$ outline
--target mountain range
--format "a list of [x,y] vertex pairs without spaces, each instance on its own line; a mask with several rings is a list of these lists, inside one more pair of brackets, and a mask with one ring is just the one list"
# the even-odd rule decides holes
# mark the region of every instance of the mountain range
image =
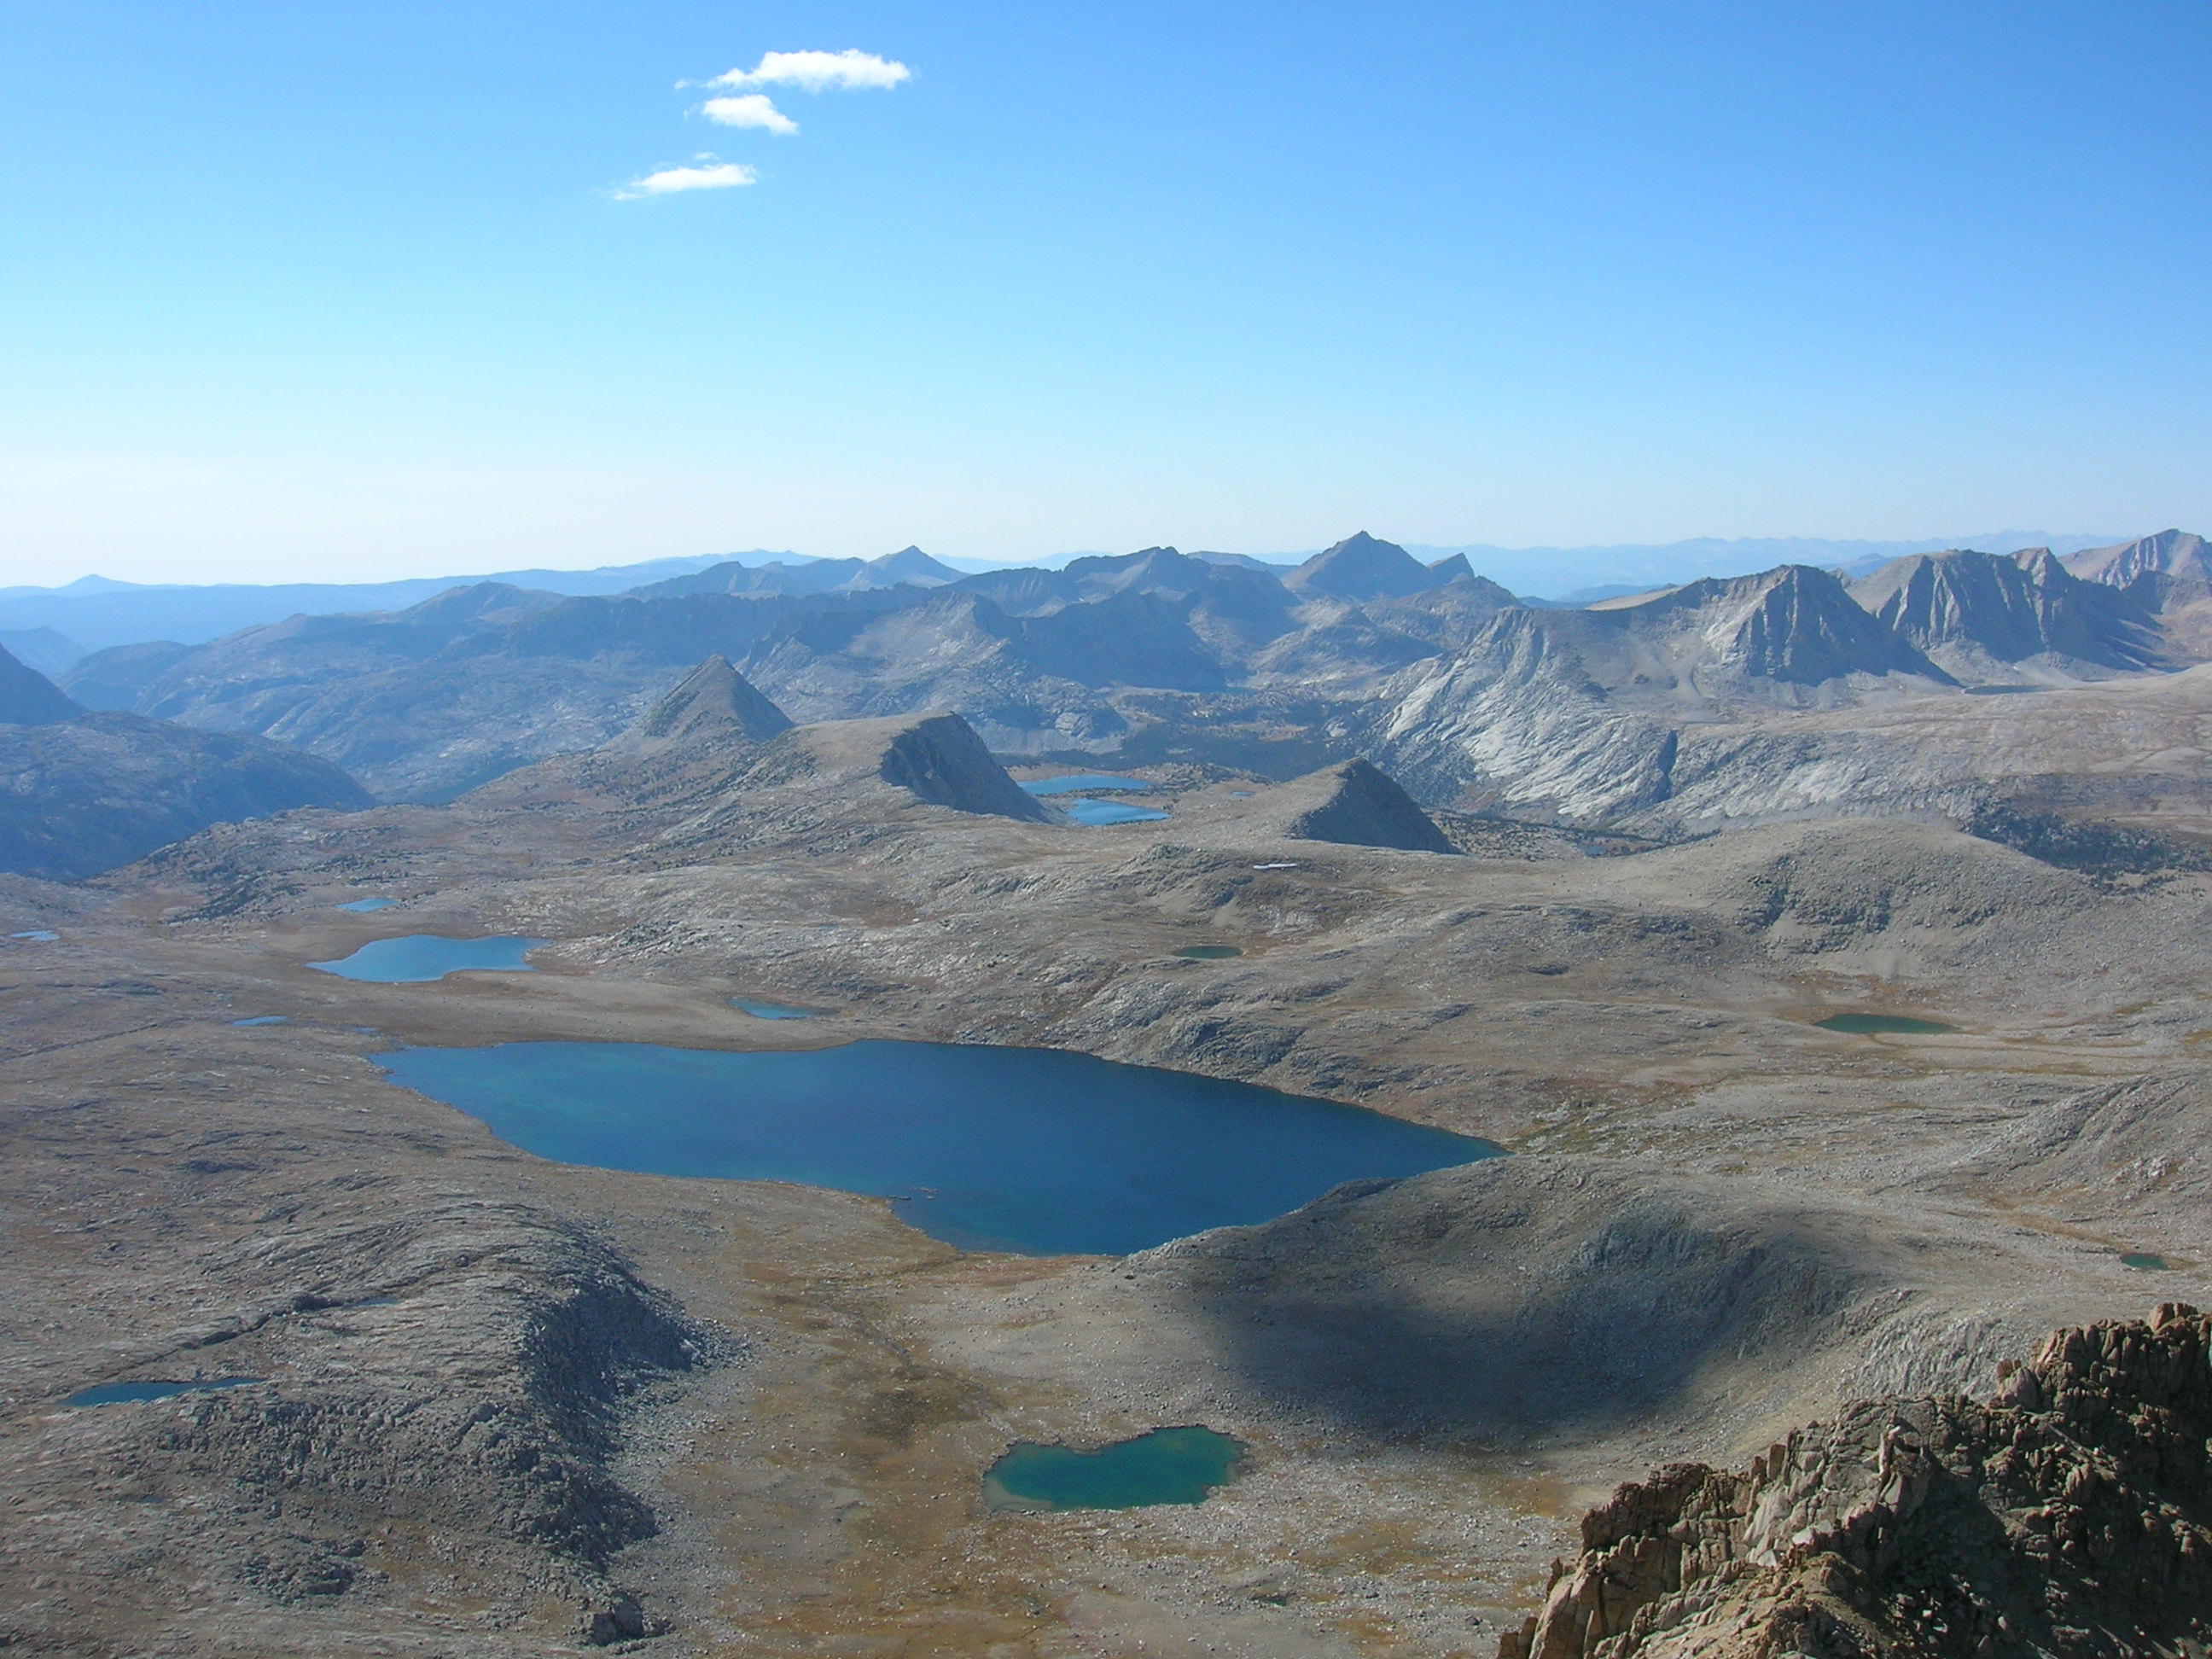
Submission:
[[795,720],[819,721],[956,708],[1003,755],[1205,760],[1286,776],[1361,750],[1388,760],[1430,801],[1596,822],[1675,794],[1674,761],[1686,736],[1785,715],[2166,672],[2204,657],[2212,590],[2201,539],[2170,533],[2059,559],[2047,553],[1907,555],[1850,582],[1804,564],[1570,608],[1528,606],[1455,556],[1428,563],[1362,532],[1286,572],[1188,556],[1169,547],[964,576],[912,548],[873,562],[724,563],[617,596],[566,596],[495,582],[451,590],[399,611],[286,619],[195,647],[137,645],[92,654],[61,678],[86,703],[296,744],[346,769],[386,799],[444,799],[520,764],[605,742],[707,657],[720,656]]

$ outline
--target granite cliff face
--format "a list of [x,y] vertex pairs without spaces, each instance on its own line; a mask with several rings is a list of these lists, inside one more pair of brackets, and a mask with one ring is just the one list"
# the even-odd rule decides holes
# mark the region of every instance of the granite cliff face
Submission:
[[1984,1404],[1955,1395],[1856,1401],[1833,1420],[1797,1431],[1740,1472],[1684,1463],[1620,1491],[1583,1519],[1582,1556],[1557,1566],[1542,1610],[1499,1643],[1499,1659],[1762,1659],[1782,1653],[1848,1659],[2112,1659],[2198,1652],[2212,1631],[2211,1320],[2184,1304],[2163,1304],[2148,1322],[2059,1330]]

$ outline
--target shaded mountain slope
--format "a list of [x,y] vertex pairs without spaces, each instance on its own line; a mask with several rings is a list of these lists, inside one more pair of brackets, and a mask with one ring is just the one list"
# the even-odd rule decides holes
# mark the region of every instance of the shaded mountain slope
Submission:
[[2201,1651],[2212,1633],[2212,1322],[2187,1306],[2162,1304],[2148,1322],[2058,1330],[1983,1404],[1954,1394],[1855,1401],[1834,1419],[1796,1431],[1739,1472],[1678,1464],[1620,1491],[1583,1519],[1581,1557],[1556,1568],[1542,1610],[1499,1643],[1499,1659],[1765,1659],[1785,1653],[1851,1659],[2119,1659]]
[[2168,653],[2192,660],[2212,659],[2212,546],[2201,535],[2170,529],[2135,541],[2069,555],[2063,561],[2074,574],[2087,580],[2114,587],[2156,616]]
[[1781,1184],[1687,1175],[1637,1160],[1518,1153],[1395,1182],[1354,1182],[1273,1222],[1200,1234],[1130,1259],[1146,1286],[1206,1338],[1247,1385],[1288,1407],[1370,1431],[1441,1430],[1508,1438],[1600,1439],[1631,1423],[1683,1432],[1699,1424],[1744,1433],[1747,1406],[1774,1413],[1820,1409],[1842,1388],[1933,1374],[1956,1386],[1993,1380],[1996,1362],[2075,1305],[2040,1288],[2038,1265],[1933,1214],[1917,1218]]
[[318,758],[258,737],[203,732],[127,714],[103,711],[34,726],[0,724],[0,869],[65,880],[77,879],[121,866],[215,823],[261,817],[306,805],[353,810],[371,805],[368,796],[345,774]]
[[62,880],[79,879],[123,865],[214,823],[264,817],[305,805],[352,809],[369,805],[367,794],[340,770],[307,754],[257,738],[209,733],[130,714],[85,711],[40,674],[0,650],[0,871]]
[[0,724],[30,726],[67,720],[83,712],[81,707],[44,675],[3,649],[0,649]]

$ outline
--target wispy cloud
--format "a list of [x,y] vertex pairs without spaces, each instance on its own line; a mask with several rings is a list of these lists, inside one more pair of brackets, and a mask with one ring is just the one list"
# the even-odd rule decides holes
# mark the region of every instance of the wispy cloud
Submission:
[[661,169],[633,180],[615,192],[617,199],[627,200],[699,190],[720,189],[752,185],[757,177],[755,168],[743,164],[720,162],[710,154],[694,157],[694,164]]
[[757,128],[786,137],[798,132],[798,124],[776,109],[769,95],[757,93],[708,99],[701,108],[708,118],[716,124],[736,128]]
[[706,84],[735,88],[770,85],[790,85],[817,93],[828,89],[889,89],[910,78],[912,73],[905,64],[853,49],[839,52],[809,51],[792,52],[767,52],[754,70],[733,70]]

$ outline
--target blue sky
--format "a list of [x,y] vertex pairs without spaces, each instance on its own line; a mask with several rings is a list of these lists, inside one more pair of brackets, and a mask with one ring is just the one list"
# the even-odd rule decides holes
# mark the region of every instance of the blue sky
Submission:
[[[538,563],[584,565],[756,546],[872,555],[906,544],[982,558],[1171,543],[1256,552],[1316,546],[1360,527],[1403,541],[1581,544],[1711,535],[1928,536],[1998,526],[2129,532],[2212,522],[2208,64],[2212,15],[2197,0],[2058,4],[900,4],[27,3],[0,3],[0,581],[370,577]],[[690,87],[778,53],[853,50],[908,67],[890,88]],[[625,186],[662,168],[750,167],[753,183],[625,199]],[[797,132],[715,125],[703,101],[756,94]]]

